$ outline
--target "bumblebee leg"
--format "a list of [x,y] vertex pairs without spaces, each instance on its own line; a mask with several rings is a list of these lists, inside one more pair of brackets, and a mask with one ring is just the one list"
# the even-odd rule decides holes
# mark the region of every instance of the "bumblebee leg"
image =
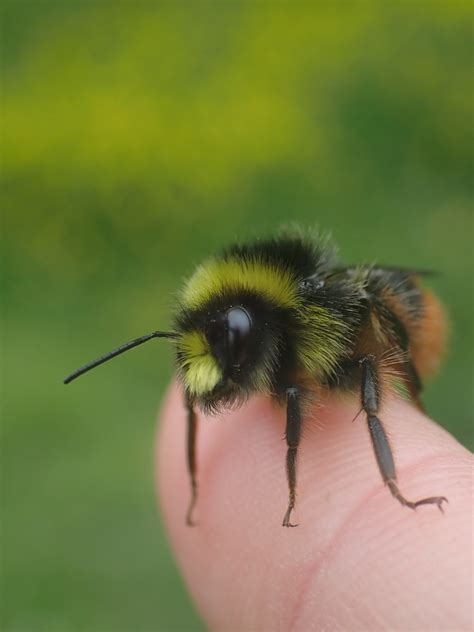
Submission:
[[378,416],[381,394],[376,363],[374,357],[364,357],[360,361],[362,371],[361,392],[362,405],[367,415],[367,420],[373,447],[381,475],[393,496],[404,506],[414,509],[420,505],[429,504],[436,504],[443,513],[442,502],[448,502],[445,497],[429,497],[414,502],[406,499],[401,493],[397,485],[397,478],[392,451],[386,433]]
[[191,403],[188,401],[186,402],[187,408],[187,462],[191,485],[191,497],[186,516],[186,524],[189,526],[195,526],[192,515],[197,499],[196,459],[196,446],[197,424],[197,419],[195,411]]
[[281,526],[290,527],[294,527],[298,525],[290,523],[290,515],[295,505],[296,497],[296,471],[297,451],[300,439],[302,419],[298,394],[298,389],[294,387],[287,389],[287,412],[286,435],[287,448],[286,465],[287,476],[289,488],[289,503]]

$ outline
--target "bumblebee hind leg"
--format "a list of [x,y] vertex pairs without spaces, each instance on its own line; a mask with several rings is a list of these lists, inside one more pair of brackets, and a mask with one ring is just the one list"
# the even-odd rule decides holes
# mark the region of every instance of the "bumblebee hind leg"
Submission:
[[449,501],[443,496],[428,497],[417,501],[409,501],[403,496],[398,487],[395,465],[392,452],[387,435],[378,416],[381,394],[379,379],[375,358],[371,356],[365,356],[359,360],[362,369],[361,388],[361,404],[367,416],[368,427],[374,451],[380,472],[385,483],[394,497],[404,506],[414,509],[421,505],[430,504],[436,504],[442,513],[443,511],[442,504]]

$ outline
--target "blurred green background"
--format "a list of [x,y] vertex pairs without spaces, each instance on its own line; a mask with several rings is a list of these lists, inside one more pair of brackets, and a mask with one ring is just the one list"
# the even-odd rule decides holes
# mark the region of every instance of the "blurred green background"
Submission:
[[213,2],[3,2],[1,68],[3,90],[2,373],[2,624],[4,630],[125,630],[130,631],[202,629],[172,561],[155,504],[152,469],[156,411],[173,368],[169,346],[149,344],[66,389],[60,381],[73,368],[128,339],[168,325],[173,292],[201,258],[236,237],[272,232],[280,223],[295,220],[331,231],[347,262],[378,262],[439,269],[442,274],[431,282],[448,307],[452,324],[452,343],[442,374],[428,386],[425,399],[430,413],[466,445],[472,447],[472,186],[472,3],[453,2],[357,3]]

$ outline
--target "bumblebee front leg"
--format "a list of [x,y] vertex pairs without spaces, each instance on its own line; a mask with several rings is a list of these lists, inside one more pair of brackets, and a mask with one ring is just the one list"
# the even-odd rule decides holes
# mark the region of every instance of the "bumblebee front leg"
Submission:
[[381,395],[378,372],[375,358],[367,356],[360,360],[362,373],[361,386],[361,394],[362,406],[367,415],[367,420],[373,447],[381,475],[393,496],[403,505],[412,509],[425,504],[436,504],[442,512],[442,502],[448,502],[445,497],[429,497],[414,502],[406,499],[401,493],[397,485],[397,478],[392,451],[386,434],[382,424],[378,417]]
[[286,467],[289,490],[289,504],[283,520],[282,526],[289,527],[294,527],[298,525],[290,523],[290,515],[295,505],[296,497],[296,471],[297,451],[300,439],[301,432],[302,418],[301,414],[298,389],[294,387],[287,389],[287,410],[286,437],[287,447]]
[[197,424],[197,417],[192,404],[186,399],[187,413],[187,462],[191,485],[191,497],[186,515],[186,524],[189,526],[195,526],[192,515],[197,499],[196,457],[196,446]]

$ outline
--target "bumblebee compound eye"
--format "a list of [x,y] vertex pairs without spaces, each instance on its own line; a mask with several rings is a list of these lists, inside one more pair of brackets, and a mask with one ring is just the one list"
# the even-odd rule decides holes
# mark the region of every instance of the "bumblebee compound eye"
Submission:
[[230,362],[233,367],[241,367],[249,359],[251,350],[250,343],[252,335],[253,325],[252,319],[249,313],[243,307],[233,307],[228,310],[226,315],[227,325],[227,348]]

